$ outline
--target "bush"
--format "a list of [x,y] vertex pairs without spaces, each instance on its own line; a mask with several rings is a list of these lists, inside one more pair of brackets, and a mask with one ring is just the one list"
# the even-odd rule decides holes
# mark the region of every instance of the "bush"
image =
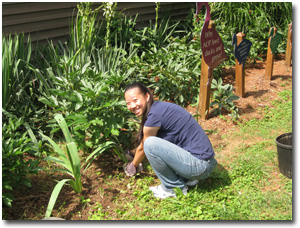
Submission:
[[229,117],[230,115],[235,122],[239,117],[238,110],[238,109],[233,102],[234,100],[238,100],[239,98],[238,96],[234,95],[233,90],[233,86],[229,84],[223,85],[223,82],[221,78],[219,78],[218,81],[215,79],[212,80],[211,89],[212,87],[213,93],[212,101],[210,104],[211,107],[214,107],[213,111],[212,111],[214,115],[221,115],[222,111],[222,110],[226,110],[230,112]]
[[[211,19],[216,21],[217,27],[217,31],[221,31],[220,35],[224,43],[225,51],[227,49],[232,50],[231,43],[232,35],[241,32],[245,34],[247,39],[253,43],[249,57],[250,60],[254,61],[267,51],[268,36],[270,28],[274,26],[280,32],[286,36],[288,28],[288,24],[292,22],[292,2],[216,2],[210,4],[211,8]],[[278,49],[280,52],[285,52],[286,40],[285,38]],[[233,51],[229,51],[225,53],[230,57],[229,60],[234,60],[233,55]]]
[[2,200],[5,205],[11,207],[14,196],[13,195],[13,191],[14,189],[23,185],[31,188],[31,183],[28,177],[29,174],[36,174],[38,170],[37,167],[40,161],[39,159],[31,159],[28,157],[28,153],[35,150],[35,146],[27,135],[22,118],[8,118],[8,120],[2,122],[2,132],[2,191],[3,189]]
[[154,93],[158,96],[160,100],[167,100],[172,101],[182,106],[186,106],[190,104],[194,104],[197,100],[199,92],[199,84],[201,63],[200,46],[200,40],[196,40],[188,41],[184,38],[181,39],[177,38],[173,38],[169,45],[165,48],[160,49],[152,52],[152,58],[151,63],[149,60],[149,66],[150,70],[147,76],[150,84],[149,87],[153,88]]

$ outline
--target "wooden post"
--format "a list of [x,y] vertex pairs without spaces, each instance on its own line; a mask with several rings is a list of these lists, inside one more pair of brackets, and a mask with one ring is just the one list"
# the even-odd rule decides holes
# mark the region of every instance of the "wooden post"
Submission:
[[[272,53],[270,45],[271,41],[271,37],[269,37],[268,42],[267,58],[266,63],[266,71],[265,76],[267,80],[271,80],[272,78],[273,72],[274,58],[274,54]],[[274,34],[272,35],[275,35],[277,31],[277,28],[274,27]],[[272,27],[269,32],[270,35],[271,32]]]
[[[201,73],[200,83],[199,102],[198,107],[198,111],[202,120],[208,119],[210,99],[211,87],[211,83],[213,76],[213,69],[207,65],[203,57],[203,52],[202,54]],[[208,29],[209,28],[215,28],[216,24],[212,21],[210,21]]]
[[[239,64],[236,58],[236,79],[235,77],[236,83],[236,95],[240,97],[245,97],[245,70],[243,64]],[[236,35],[237,39],[237,47],[245,38],[245,34],[244,34],[240,32]]]
[[288,27],[288,31],[287,44],[286,50],[285,61],[285,65],[289,67],[291,66],[292,52],[292,23],[290,23]]

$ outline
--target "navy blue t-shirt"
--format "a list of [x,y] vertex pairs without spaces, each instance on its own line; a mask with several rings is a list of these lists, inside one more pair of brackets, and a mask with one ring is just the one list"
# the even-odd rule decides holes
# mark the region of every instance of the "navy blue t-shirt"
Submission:
[[172,103],[157,101],[155,101],[152,105],[148,114],[147,119],[144,126],[151,127],[160,127],[160,128],[156,136],[168,141],[190,152],[194,156],[202,160],[208,159],[214,156],[215,154],[211,144],[206,134],[202,128],[189,112],[184,109],[178,105]]

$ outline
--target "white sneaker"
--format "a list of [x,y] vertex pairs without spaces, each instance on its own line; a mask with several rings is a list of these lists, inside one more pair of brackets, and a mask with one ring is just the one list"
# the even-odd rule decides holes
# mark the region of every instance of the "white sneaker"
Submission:
[[199,181],[197,180],[188,180],[190,181],[186,182],[186,185],[192,187],[197,185]]
[[[168,197],[176,197],[176,193],[174,192],[167,191],[163,189],[161,185],[157,185],[159,186],[149,187],[149,188],[153,193],[155,197],[159,198],[164,199]],[[187,187],[182,190],[182,192],[185,196],[187,193],[188,188]]]

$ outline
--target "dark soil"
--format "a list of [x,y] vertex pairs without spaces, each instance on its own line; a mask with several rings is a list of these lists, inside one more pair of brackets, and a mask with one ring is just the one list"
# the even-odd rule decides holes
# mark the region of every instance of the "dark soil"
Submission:
[[[82,178],[83,184],[83,193],[77,194],[72,190],[70,186],[64,186],[59,196],[52,215],[68,220],[87,220],[91,213],[95,208],[96,203],[99,202],[105,211],[109,213],[112,219],[114,219],[114,211],[119,206],[115,202],[116,198],[124,203],[134,201],[136,197],[133,194],[135,187],[130,179],[126,177],[122,169],[123,164],[115,155],[106,153],[99,156],[85,173]],[[277,97],[277,93],[283,90],[292,88],[292,67],[286,67],[284,60],[284,56],[278,54],[275,58],[273,76],[271,81],[265,79],[265,63],[263,62],[246,66],[245,88],[246,92],[245,98],[240,99],[234,103],[239,109],[240,121],[246,121],[254,118],[259,119],[263,119],[263,114],[257,109],[267,106],[272,107],[272,103]],[[14,191],[15,198],[12,208],[3,207],[2,215],[4,220],[38,220],[43,219],[51,193],[56,183],[55,180],[60,180],[67,177],[57,173],[51,173],[42,171],[35,175],[31,176],[32,188],[26,188],[23,187]],[[223,144],[238,145],[240,142],[232,136],[229,142],[224,143],[221,135],[230,134],[237,130],[238,126],[233,122],[229,116],[225,115],[221,118],[212,116],[207,120],[199,122],[206,131],[214,147],[218,147]],[[224,83],[229,83],[235,85],[235,68],[230,69],[225,69],[222,76]],[[154,174],[147,171],[142,171],[141,175],[137,176],[136,179],[141,178],[146,175],[150,175],[154,177],[154,184],[160,183]],[[187,110],[194,114],[196,113],[196,108],[188,107]],[[225,146],[221,153],[224,154],[231,152]],[[89,199],[91,201],[85,203],[82,201]]]

